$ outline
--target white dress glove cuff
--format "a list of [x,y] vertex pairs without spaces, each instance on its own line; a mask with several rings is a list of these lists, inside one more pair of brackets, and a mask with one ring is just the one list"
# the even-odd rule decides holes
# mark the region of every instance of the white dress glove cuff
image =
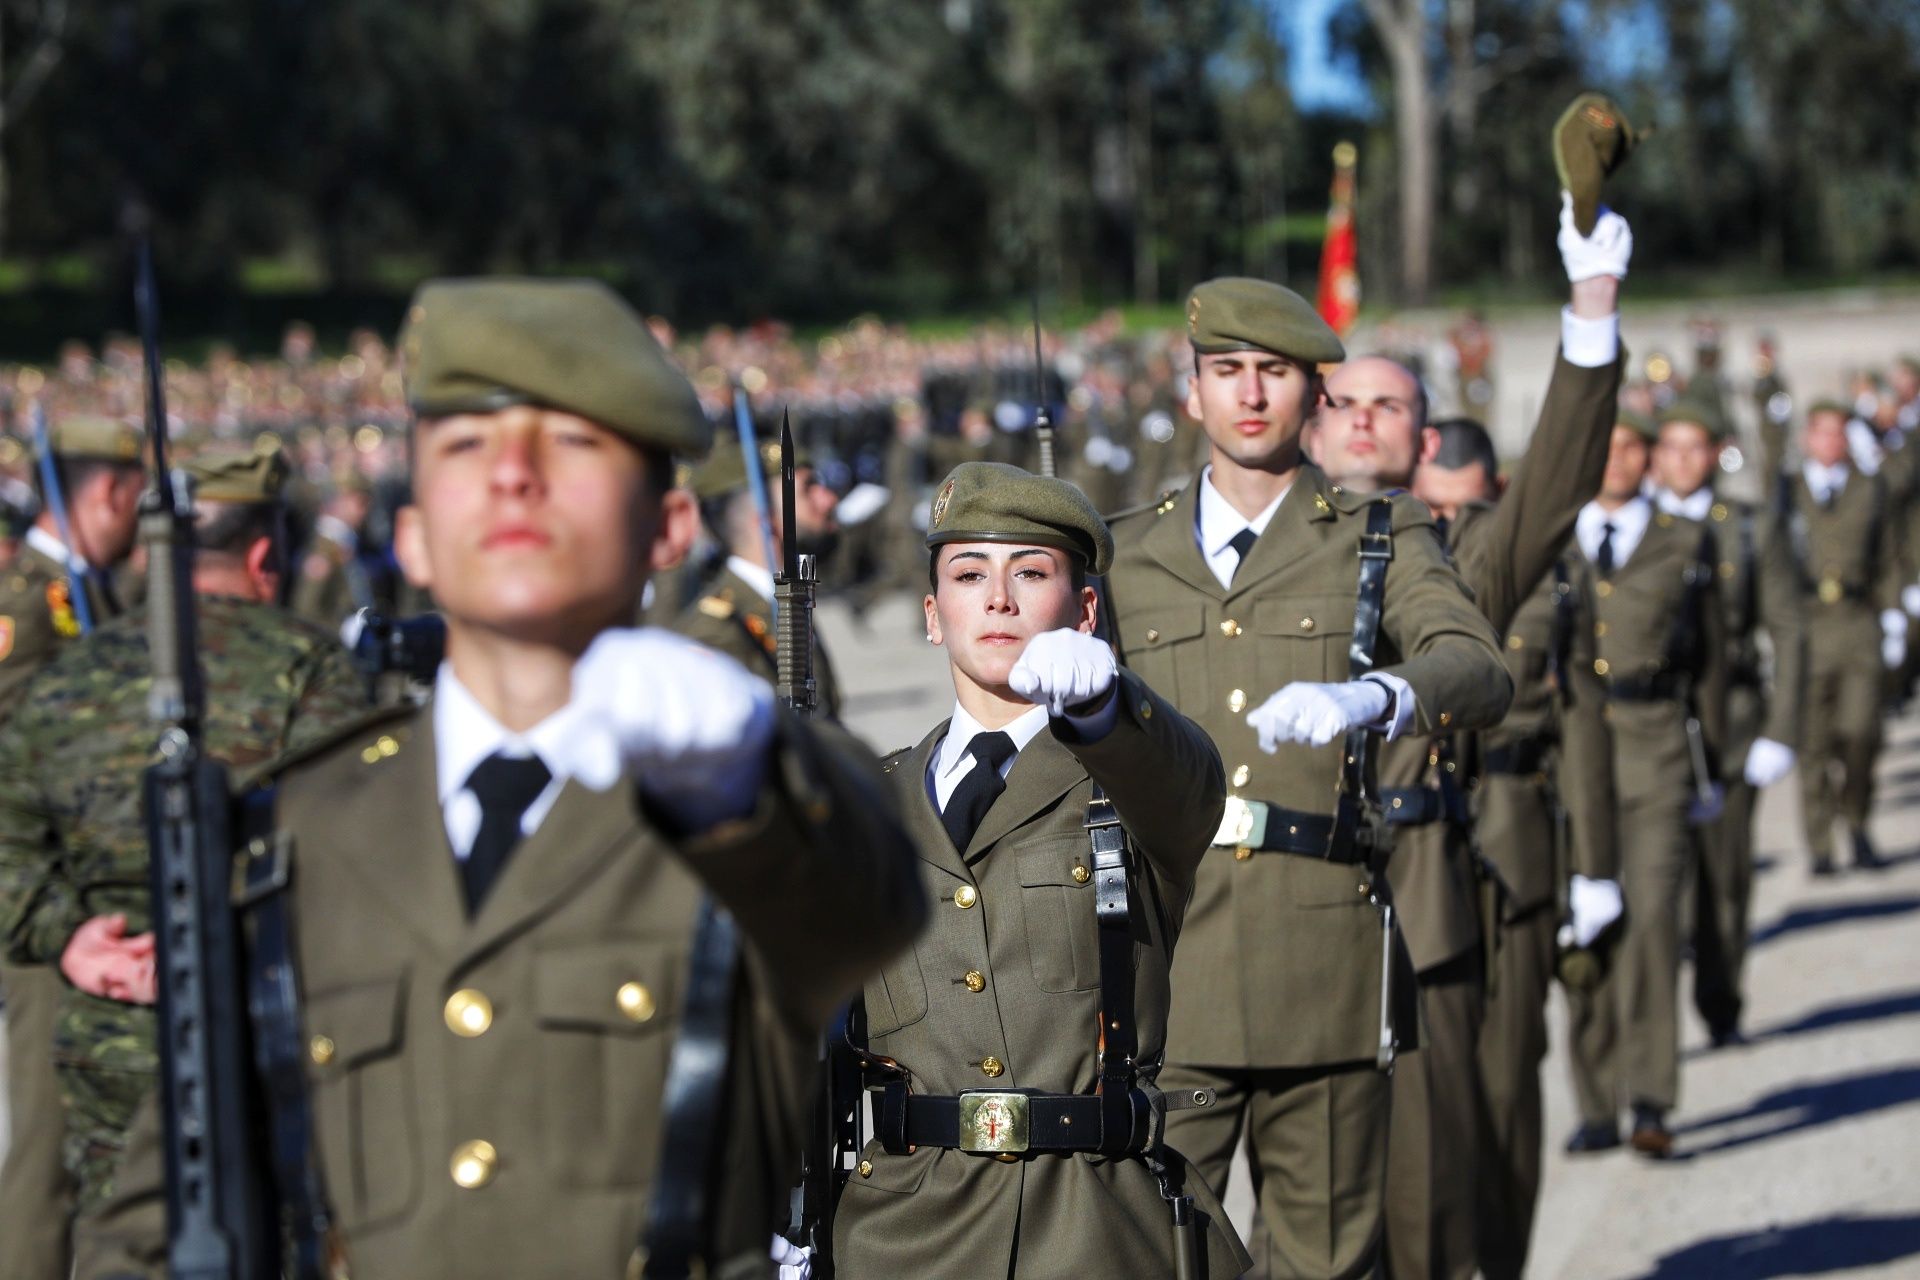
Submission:
[[1561,353],[1570,364],[1584,368],[1599,368],[1613,364],[1618,358],[1620,348],[1619,333],[1619,316],[1617,312],[1598,319],[1583,318],[1575,314],[1570,307],[1563,307],[1561,314]]

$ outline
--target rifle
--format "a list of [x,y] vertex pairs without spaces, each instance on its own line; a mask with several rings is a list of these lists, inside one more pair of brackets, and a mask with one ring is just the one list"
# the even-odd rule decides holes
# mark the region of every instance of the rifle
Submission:
[[230,908],[231,816],[228,771],[204,749],[204,680],[199,666],[191,572],[194,538],[191,483],[168,470],[166,414],[158,340],[158,303],[148,234],[137,226],[135,299],[147,372],[147,424],[156,482],[143,499],[139,526],[149,555],[149,641],[154,672],[148,710],[159,729],[159,759],[143,777],[144,812],[151,852],[150,880],[157,951],[160,1082],[167,1181],[168,1274],[176,1280],[266,1280],[277,1275],[277,1226],[252,1141],[255,1117],[237,915]]
[[[797,1244],[813,1250],[813,1275],[828,1280],[833,1275],[832,1226],[835,1206],[846,1179],[845,1155],[860,1150],[864,1096],[857,1065],[850,1053],[838,1051],[831,1034],[823,1042],[821,1060],[823,1077],[803,1147],[800,1185],[794,1189],[788,1235]],[[818,578],[816,557],[798,552],[795,452],[788,416],[783,412],[781,439],[781,565],[776,577],[776,694],[784,705],[804,718],[818,711],[818,694],[813,669],[813,620]],[[836,1017],[836,1024],[853,1017],[857,1003]]]
[[54,519],[57,533],[65,550],[65,567],[71,602],[82,634],[90,634],[94,628],[90,602],[81,575],[75,568],[76,549],[73,544],[58,466],[53,453],[43,405],[36,398],[31,415],[32,431],[46,507]]
[[774,564],[769,493],[761,461],[750,407],[745,389],[736,387],[734,394],[735,425],[750,490],[755,506],[765,561],[770,570]]

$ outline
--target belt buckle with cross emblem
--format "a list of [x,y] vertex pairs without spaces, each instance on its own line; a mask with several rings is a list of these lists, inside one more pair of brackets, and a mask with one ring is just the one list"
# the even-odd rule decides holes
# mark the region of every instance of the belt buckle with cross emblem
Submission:
[[958,1149],[969,1153],[1009,1157],[1029,1150],[1029,1119],[1027,1094],[1015,1092],[969,1091],[958,1096]]

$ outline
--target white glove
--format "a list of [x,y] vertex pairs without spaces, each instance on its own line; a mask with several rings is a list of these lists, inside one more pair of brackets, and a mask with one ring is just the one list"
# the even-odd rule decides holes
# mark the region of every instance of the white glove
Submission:
[[1902,609],[1886,609],[1879,615],[1883,631],[1882,654],[1884,666],[1890,670],[1899,668],[1904,664],[1907,652],[1906,634],[1907,628],[1907,616]]
[[1557,241],[1569,281],[1575,283],[1601,276],[1626,277],[1633,246],[1632,232],[1626,220],[1605,205],[1601,205],[1593,234],[1582,237],[1574,225],[1572,196],[1563,191],[1559,231]]
[[1621,917],[1624,906],[1620,886],[1616,881],[1590,878],[1575,873],[1571,878],[1569,900],[1573,946],[1583,949],[1589,947],[1605,930]]
[[769,1255],[778,1267],[778,1280],[810,1280],[813,1251],[794,1244],[782,1236],[775,1234]]
[[1011,690],[1030,702],[1046,706],[1052,716],[1063,716],[1069,708],[1083,706],[1104,696],[1117,681],[1117,664],[1110,646],[1089,634],[1066,627],[1033,636],[1008,677]]
[[1328,744],[1354,726],[1374,724],[1382,719],[1392,703],[1388,688],[1379,682],[1365,679],[1340,683],[1318,683],[1298,682],[1287,685],[1246,716],[1246,722],[1258,732],[1260,749],[1272,755],[1283,742],[1308,743],[1317,746]]
[[1744,766],[1744,779],[1748,786],[1758,789],[1769,787],[1784,777],[1795,763],[1796,753],[1792,748],[1769,738],[1759,737],[1751,744]]
[[758,790],[775,721],[773,688],[734,660],[663,629],[649,627],[603,631],[574,667],[571,710],[580,718],[579,732],[568,735],[568,770],[586,785],[606,791],[624,775],[634,778],[648,798],[689,833],[750,812]]
[[1706,796],[1695,795],[1688,807],[1688,821],[1690,825],[1699,826],[1710,824],[1717,820],[1724,810],[1725,792],[1724,783],[1714,782]]
[[1901,595],[1902,608],[1911,617],[1920,618],[1920,583],[1915,583],[1903,588]]

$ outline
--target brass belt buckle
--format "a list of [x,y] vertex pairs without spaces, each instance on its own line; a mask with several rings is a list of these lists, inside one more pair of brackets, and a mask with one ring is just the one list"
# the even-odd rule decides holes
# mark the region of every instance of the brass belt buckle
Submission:
[[968,1091],[958,1096],[958,1132],[957,1149],[969,1153],[1009,1157],[1029,1150],[1029,1100],[1027,1095],[1014,1092]]

